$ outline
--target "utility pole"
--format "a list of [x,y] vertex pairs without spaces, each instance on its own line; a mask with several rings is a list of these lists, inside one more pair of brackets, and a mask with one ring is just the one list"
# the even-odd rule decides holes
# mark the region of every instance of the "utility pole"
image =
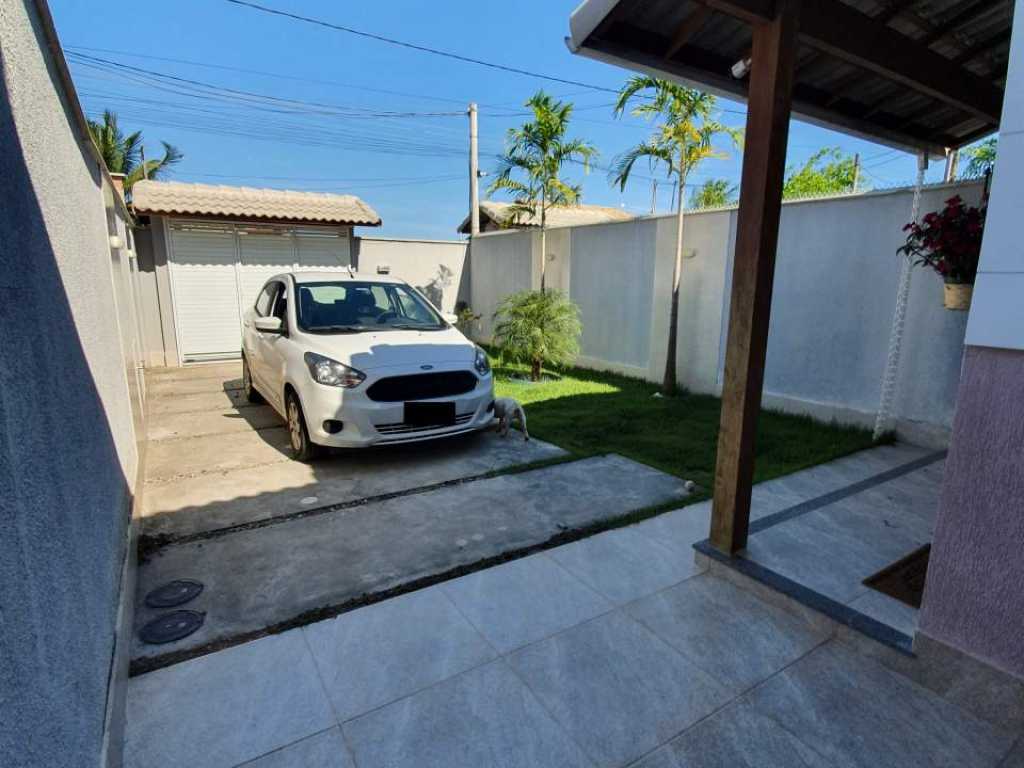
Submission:
[[146,166],[146,162],[144,146],[140,146],[141,166],[142,174],[144,179],[148,180],[148,171]]
[[858,186],[860,171],[860,157],[859,153],[856,153],[854,159],[853,181],[852,188],[852,193],[856,194]]
[[655,178],[652,182],[652,189],[651,204],[650,213],[652,216],[656,214],[657,196],[657,189],[658,183]]
[[478,142],[477,103],[470,103],[468,108],[469,122],[469,139],[470,143],[469,154],[470,198],[470,230],[471,236],[479,235],[480,229],[479,191],[478,189],[479,175]]

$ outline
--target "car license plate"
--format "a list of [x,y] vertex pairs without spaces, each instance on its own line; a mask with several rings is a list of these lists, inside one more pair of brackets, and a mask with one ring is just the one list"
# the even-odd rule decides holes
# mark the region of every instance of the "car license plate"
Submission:
[[411,426],[428,427],[450,426],[455,424],[455,402],[405,402],[404,407],[404,423]]

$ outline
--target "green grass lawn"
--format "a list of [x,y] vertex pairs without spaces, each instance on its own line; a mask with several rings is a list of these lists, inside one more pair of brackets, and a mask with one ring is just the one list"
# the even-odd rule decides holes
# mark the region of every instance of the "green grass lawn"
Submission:
[[[713,483],[721,400],[713,396],[684,393],[672,398],[654,398],[657,386],[643,381],[609,373],[572,369],[557,374],[546,372],[546,380],[534,384],[515,377],[525,377],[528,370],[524,366],[502,364],[494,358],[497,396],[513,397],[525,405],[530,435],[555,444],[579,457],[614,452],[696,483],[706,491],[697,498],[707,498]],[[808,418],[763,410],[760,418],[756,461],[755,482],[771,479],[872,446],[868,430],[817,422]]]

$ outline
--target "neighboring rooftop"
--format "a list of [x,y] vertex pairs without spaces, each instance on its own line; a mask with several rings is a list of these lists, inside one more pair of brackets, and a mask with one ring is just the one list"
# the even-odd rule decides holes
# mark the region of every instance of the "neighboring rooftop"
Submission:
[[[547,212],[547,226],[552,227],[562,227],[623,221],[635,218],[633,214],[618,208],[594,205],[581,205],[571,206],[557,206],[549,208]],[[540,213],[534,216],[512,211],[513,203],[494,201],[482,201],[480,205],[481,231],[509,228],[540,227]],[[469,233],[469,217],[460,224],[458,231],[464,234]]]
[[132,189],[132,204],[137,214],[169,214],[225,217],[295,222],[311,222],[354,225],[378,226],[382,223],[379,215],[368,205],[356,196],[284,190],[144,180],[135,183]]

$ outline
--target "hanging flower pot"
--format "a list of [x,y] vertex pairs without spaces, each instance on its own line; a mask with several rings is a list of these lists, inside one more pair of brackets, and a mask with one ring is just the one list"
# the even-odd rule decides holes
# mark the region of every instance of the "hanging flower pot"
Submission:
[[947,309],[963,311],[969,309],[979,260],[986,209],[966,206],[958,195],[947,200],[943,210],[926,214],[921,223],[910,222],[903,229],[908,233],[906,243],[896,251],[912,260],[914,265],[930,267],[944,279],[944,305]]
[[966,311],[970,309],[973,292],[973,284],[967,283],[960,283],[946,282],[944,285],[944,305],[946,309],[951,310]]

